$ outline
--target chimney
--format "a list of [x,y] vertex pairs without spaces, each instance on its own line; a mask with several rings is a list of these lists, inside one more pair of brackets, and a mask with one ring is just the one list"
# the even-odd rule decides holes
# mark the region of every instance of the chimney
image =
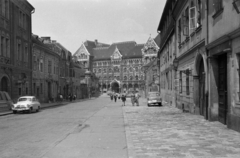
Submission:
[[51,37],[40,37],[45,41],[42,43],[51,43]]

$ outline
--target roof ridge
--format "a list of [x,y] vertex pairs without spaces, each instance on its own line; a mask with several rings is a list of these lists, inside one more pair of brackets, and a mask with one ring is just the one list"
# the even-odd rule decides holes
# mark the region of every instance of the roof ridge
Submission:
[[125,41],[121,42],[115,42],[111,44],[119,44],[132,43],[137,43],[134,41]]
[[95,47],[97,48],[92,48],[95,49],[108,49],[110,47]]

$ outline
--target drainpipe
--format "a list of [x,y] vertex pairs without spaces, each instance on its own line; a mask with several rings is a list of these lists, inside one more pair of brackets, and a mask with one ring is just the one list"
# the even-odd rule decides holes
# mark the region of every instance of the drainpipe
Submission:
[[[210,113],[211,109],[209,106],[210,101],[209,98],[210,82],[209,67],[210,63],[209,62],[208,55],[209,57],[209,51],[206,49],[205,48],[206,54],[206,74],[205,78],[206,82],[205,89],[205,96],[206,100],[205,98],[206,110],[206,119],[207,121],[210,117]],[[208,20],[209,8],[209,4],[207,0],[206,2],[206,6],[204,7],[206,7],[205,11],[206,19],[206,32],[205,41],[205,45],[208,45],[209,43],[209,33],[208,22],[209,18]]]

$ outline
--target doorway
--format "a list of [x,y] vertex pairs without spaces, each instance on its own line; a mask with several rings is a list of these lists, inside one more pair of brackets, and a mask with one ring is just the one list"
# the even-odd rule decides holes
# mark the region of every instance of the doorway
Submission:
[[218,117],[220,123],[226,124],[227,122],[227,114],[228,110],[227,99],[227,54],[223,54],[218,56],[218,75],[219,73],[218,82],[218,92],[219,102]]
[[201,59],[199,66],[199,102],[200,110],[199,108],[200,115],[204,116],[207,120],[208,118],[207,119],[208,114],[208,108],[206,107],[205,100],[205,75],[204,66],[203,59]]
[[8,82],[9,82],[7,77],[3,77],[1,80],[1,91],[9,92],[8,91]]
[[112,88],[111,88],[113,92],[119,93],[119,84],[117,82],[113,82],[115,83],[112,83]]

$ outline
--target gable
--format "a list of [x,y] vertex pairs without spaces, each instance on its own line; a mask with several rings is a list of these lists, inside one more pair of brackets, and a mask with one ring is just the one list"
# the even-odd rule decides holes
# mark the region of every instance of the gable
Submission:
[[145,56],[146,55],[156,55],[159,49],[159,48],[154,39],[150,37],[146,43],[145,45],[144,43],[144,46],[142,50],[142,54]]
[[115,60],[116,59],[121,59],[122,57],[122,56],[120,52],[117,47],[116,47],[111,57],[111,58]]
[[82,44],[78,50],[77,50],[73,56],[75,56],[76,57],[78,61],[88,60],[88,59],[90,55],[90,54],[86,48],[84,44]]

